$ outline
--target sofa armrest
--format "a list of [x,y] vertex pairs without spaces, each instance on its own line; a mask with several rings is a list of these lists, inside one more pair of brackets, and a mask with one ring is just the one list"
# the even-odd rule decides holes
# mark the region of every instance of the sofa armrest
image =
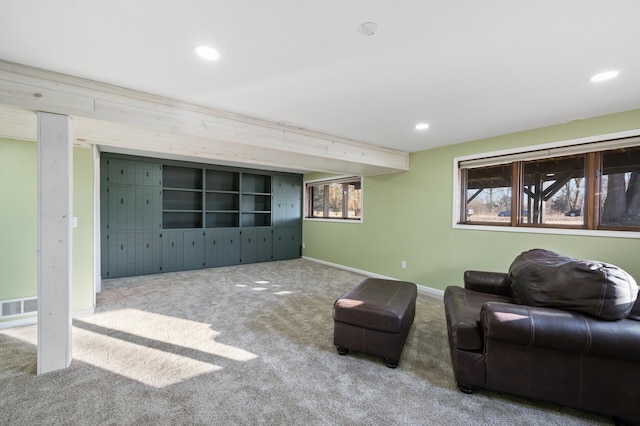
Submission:
[[464,285],[465,289],[486,293],[495,294],[505,296],[511,296],[511,283],[507,273],[493,272],[468,270],[464,272]]
[[585,355],[630,360],[640,362],[640,322],[627,319],[616,321],[605,321],[575,312],[549,308],[537,307],[500,302],[487,302],[481,307],[480,320],[485,340],[497,340],[525,346],[543,347],[559,351],[578,353]]

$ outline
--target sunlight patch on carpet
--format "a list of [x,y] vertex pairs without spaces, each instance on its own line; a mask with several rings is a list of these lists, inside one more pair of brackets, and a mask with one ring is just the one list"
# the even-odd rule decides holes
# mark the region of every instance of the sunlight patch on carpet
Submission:
[[97,314],[77,320],[73,331],[74,337],[73,358],[113,372],[154,387],[165,387],[199,375],[210,373],[221,369],[220,363],[224,360],[244,362],[257,358],[256,354],[213,340],[220,334],[212,330],[210,325],[174,317],[132,309],[124,309]]

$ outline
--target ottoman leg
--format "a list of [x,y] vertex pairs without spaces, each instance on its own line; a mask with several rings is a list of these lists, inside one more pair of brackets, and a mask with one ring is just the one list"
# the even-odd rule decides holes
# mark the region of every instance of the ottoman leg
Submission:
[[397,360],[390,360],[392,359],[385,358],[386,367],[394,369],[398,367],[399,361]]
[[341,346],[336,346],[337,351],[339,355],[347,355],[349,353],[349,349],[345,348]]

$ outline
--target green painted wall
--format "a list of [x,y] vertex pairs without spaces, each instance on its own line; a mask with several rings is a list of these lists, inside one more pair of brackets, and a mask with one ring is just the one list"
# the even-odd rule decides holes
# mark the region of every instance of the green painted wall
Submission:
[[93,310],[94,304],[94,187],[93,150],[89,148],[81,148],[75,147],[73,153],[73,160],[74,164],[73,173],[73,215],[78,218],[78,227],[73,229],[72,264],[72,312],[79,312]]
[[[452,284],[460,285],[463,272],[468,269],[506,271],[514,257],[521,252],[533,248],[547,248],[572,257],[601,260],[615,264],[627,270],[640,282],[640,264],[637,260],[640,249],[640,239],[569,235],[505,232],[458,229],[452,228],[453,182],[453,158],[461,156],[640,128],[640,109],[632,111],[475,141],[415,153],[410,156],[410,171],[364,178],[363,188],[364,220],[362,224],[303,221],[304,256],[440,289]],[[305,180],[321,178],[326,175],[312,174],[305,176]],[[407,261],[407,269],[401,269],[401,260]]]
[[[2,204],[0,211],[0,271],[0,300],[37,296],[37,144],[33,142],[0,139],[0,197]],[[72,308],[74,312],[93,310],[93,278],[94,274],[93,261],[94,242],[93,231],[93,155],[91,149],[75,147],[73,152],[74,170],[73,213],[78,219],[78,227],[73,230],[72,291]]]
[[0,300],[4,300],[31,296],[35,296],[37,292],[37,266],[36,262],[37,234],[37,143],[0,139],[0,196],[2,208],[0,210],[0,284]]

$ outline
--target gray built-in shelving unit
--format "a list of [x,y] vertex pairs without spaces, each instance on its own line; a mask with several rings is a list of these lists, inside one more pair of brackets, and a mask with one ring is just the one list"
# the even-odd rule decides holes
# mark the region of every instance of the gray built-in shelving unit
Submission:
[[102,278],[111,278],[297,258],[301,256],[302,208],[302,175],[181,162],[103,153],[101,159],[101,210]]

